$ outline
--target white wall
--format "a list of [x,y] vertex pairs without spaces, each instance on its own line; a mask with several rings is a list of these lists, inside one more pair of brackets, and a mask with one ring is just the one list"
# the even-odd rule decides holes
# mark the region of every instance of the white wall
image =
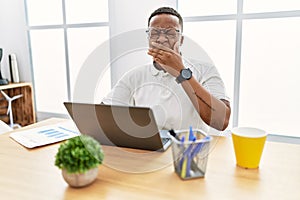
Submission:
[[151,58],[147,54],[147,47],[148,47],[146,34],[145,31],[147,27],[148,18],[153,11],[158,8],[163,6],[167,6],[171,7],[176,8],[176,0],[109,0],[109,4],[110,10],[109,17],[111,41],[111,50],[110,55],[113,60],[111,64],[112,80],[112,85],[114,85],[119,78],[127,71],[132,68],[138,66],[151,62]]
[[[147,42],[144,30],[147,26],[147,21],[150,14],[159,7],[164,6],[168,6],[176,8],[176,0],[109,0],[110,14],[109,13],[110,27],[110,35],[115,36],[111,44],[111,58],[117,58],[117,60],[112,63],[112,83],[115,84],[122,74],[132,67],[142,65],[146,63],[151,62],[151,58],[146,54]],[[8,54],[13,53],[17,55],[20,77],[20,81],[32,81],[32,74],[30,65],[29,46],[26,29],[24,1],[22,0],[0,0],[0,46],[4,51],[4,56],[1,63],[2,65],[2,73],[5,78],[10,78],[8,60]],[[138,50],[134,50],[131,53],[127,50],[132,50],[132,47],[137,47],[142,45],[144,49]],[[137,34],[137,38],[132,39],[133,34]],[[120,55],[121,52],[126,53],[126,56]],[[127,34],[119,35],[122,33],[127,33]]]
[[1,63],[2,73],[3,77],[10,79],[9,67],[8,62],[8,54],[15,53],[17,57],[19,70],[20,81],[32,82],[31,72],[28,41],[27,37],[25,16],[24,1],[22,0],[0,0],[0,46],[3,50],[4,55]]

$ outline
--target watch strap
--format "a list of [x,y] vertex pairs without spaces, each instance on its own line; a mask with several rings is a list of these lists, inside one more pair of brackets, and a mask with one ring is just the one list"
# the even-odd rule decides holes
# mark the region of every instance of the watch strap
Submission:
[[183,78],[181,74],[176,78],[176,82],[179,84],[181,83],[186,79]]
[[[192,76],[192,71],[188,68],[186,69],[182,69],[180,72],[179,76],[176,77],[176,82],[179,84],[186,80],[189,80]],[[188,77],[183,77],[182,73],[183,73],[184,70],[188,70],[190,72],[190,76]]]

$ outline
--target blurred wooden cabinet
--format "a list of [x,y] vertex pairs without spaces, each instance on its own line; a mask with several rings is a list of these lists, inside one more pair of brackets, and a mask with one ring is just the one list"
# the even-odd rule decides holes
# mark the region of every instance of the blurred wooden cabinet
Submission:
[[[18,123],[19,125],[24,126],[35,123],[36,121],[35,111],[34,104],[34,100],[33,89],[31,83],[13,83],[6,85],[2,85],[0,86],[0,90],[4,91],[9,97],[12,97],[20,94],[24,95],[22,97],[12,101],[12,107],[13,119],[14,123]],[[9,124],[9,117],[7,114],[7,109],[8,103],[2,94],[0,92],[0,120],[4,121],[4,122]]]

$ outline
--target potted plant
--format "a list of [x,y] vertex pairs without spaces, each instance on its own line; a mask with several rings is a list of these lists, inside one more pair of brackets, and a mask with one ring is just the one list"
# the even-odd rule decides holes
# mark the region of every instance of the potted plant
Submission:
[[96,140],[89,136],[85,135],[81,135],[70,139],[61,144],[56,155],[55,160],[55,164],[58,168],[62,169],[62,174],[64,179],[70,186],[75,187],[82,187],[87,185],[93,182],[96,178],[98,174],[98,166],[103,162],[104,154],[100,144]]

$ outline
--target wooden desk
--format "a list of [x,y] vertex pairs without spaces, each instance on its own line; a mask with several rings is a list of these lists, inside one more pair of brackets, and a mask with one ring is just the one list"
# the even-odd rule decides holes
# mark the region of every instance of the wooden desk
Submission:
[[[167,152],[151,155],[154,161],[150,163],[149,156],[134,156],[130,154],[120,157],[117,150],[104,146],[105,156],[105,164],[101,166],[98,178],[92,185],[79,189],[70,188],[63,180],[60,170],[54,166],[54,157],[57,151],[59,144],[29,150],[9,138],[9,134],[0,135],[0,193],[1,199],[47,199],[51,200],[62,199],[149,199],[240,199],[246,200],[251,199],[300,199],[300,145],[270,142],[266,143],[259,170],[248,170],[236,167],[231,138],[215,138],[214,147],[210,154],[205,178],[183,181],[175,174],[172,163],[168,163],[171,156],[171,148]],[[62,120],[56,119],[51,119],[30,126],[26,128],[54,123]],[[136,173],[122,172],[111,167],[130,170],[151,171],[146,173]],[[131,150],[126,153],[138,152]],[[144,153],[138,151],[140,155]],[[158,170],[153,170],[160,167]]]

